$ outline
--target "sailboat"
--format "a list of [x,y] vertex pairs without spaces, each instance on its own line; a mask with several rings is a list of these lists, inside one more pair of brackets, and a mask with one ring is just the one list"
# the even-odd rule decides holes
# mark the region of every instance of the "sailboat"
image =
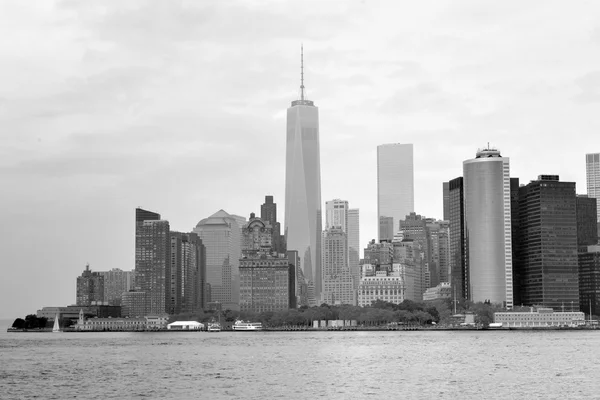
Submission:
[[52,331],[53,333],[60,332],[59,319],[59,314],[57,313],[54,320],[54,325]]

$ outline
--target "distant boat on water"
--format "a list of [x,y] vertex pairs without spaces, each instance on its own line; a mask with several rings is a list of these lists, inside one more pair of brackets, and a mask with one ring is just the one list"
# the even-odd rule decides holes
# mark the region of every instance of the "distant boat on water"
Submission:
[[263,329],[262,323],[258,322],[255,323],[251,322],[241,321],[243,320],[237,320],[234,324],[232,328],[235,331],[262,331]]
[[57,313],[54,320],[54,325],[52,331],[53,333],[60,332],[61,332],[59,324],[59,314]]
[[209,323],[208,326],[207,331],[212,332],[220,332],[221,330],[221,326],[220,324],[216,322],[211,322],[213,323]]

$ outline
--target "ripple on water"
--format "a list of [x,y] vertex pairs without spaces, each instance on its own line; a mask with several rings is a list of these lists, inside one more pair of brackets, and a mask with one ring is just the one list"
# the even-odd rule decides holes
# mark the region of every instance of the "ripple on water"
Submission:
[[404,398],[438,398],[458,399],[501,398],[595,398],[598,389],[597,378],[600,374],[600,332],[527,332],[461,333],[447,332],[374,332],[264,333],[244,335],[224,332],[215,335],[175,333],[151,334],[103,333],[47,335],[43,334],[0,334],[0,398],[196,398],[200,397],[261,399],[266,398],[397,398],[400,392]]

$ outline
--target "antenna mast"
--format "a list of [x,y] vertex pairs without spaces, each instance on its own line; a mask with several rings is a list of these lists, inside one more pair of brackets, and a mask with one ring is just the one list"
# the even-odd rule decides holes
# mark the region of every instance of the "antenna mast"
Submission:
[[301,100],[304,101],[304,88],[305,90],[304,83],[303,64],[303,44],[301,44],[301,87],[300,85],[301,93]]

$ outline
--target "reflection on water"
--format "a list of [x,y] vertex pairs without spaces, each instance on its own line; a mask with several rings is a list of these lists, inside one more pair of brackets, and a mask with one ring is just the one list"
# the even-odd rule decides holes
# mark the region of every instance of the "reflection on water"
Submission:
[[120,398],[242,398],[252,399],[273,398],[362,398],[366,397],[423,399],[438,398],[458,399],[569,398],[596,398],[600,385],[600,332],[470,332],[325,332],[303,333],[290,332],[214,333],[197,332],[157,333],[0,333],[0,398],[87,398],[91,399]]

